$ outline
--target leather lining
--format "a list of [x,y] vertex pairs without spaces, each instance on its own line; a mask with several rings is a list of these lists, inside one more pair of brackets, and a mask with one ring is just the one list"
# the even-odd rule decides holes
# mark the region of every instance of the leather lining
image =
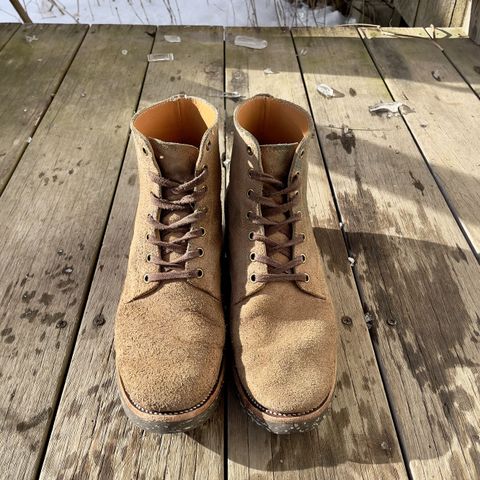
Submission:
[[299,143],[309,131],[309,125],[308,118],[304,112],[292,106],[286,102],[267,96],[257,96],[237,107],[237,121],[240,126],[252,134],[257,140],[260,145],[284,143]]
[[146,137],[159,139],[164,142],[168,142],[186,144],[199,148],[203,137],[204,133],[216,123],[217,119],[217,114],[211,107],[199,99],[188,97],[183,98],[181,97],[171,101],[164,102],[146,110],[135,119],[133,126],[141,132]]

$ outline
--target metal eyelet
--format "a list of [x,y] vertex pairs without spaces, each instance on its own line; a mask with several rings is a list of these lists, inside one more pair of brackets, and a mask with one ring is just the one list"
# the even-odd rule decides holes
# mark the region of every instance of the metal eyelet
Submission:
[[211,141],[209,140],[206,145],[206,150],[209,151],[211,146]]
[[146,260],[147,262],[151,262],[151,258],[152,256],[150,253],[146,255]]
[[247,151],[248,155],[251,155],[249,156],[253,155],[253,151],[251,147],[249,146],[247,146]]
[[204,256],[204,252],[203,248],[197,248],[198,255],[199,257],[203,257]]
[[251,195],[255,192],[251,189],[249,189],[246,193],[247,197],[250,198],[251,198]]
[[298,211],[297,210],[296,215],[298,215],[299,218],[302,218],[302,211]]
[[248,172],[249,177],[252,178],[254,170],[253,169],[249,169]]
[[255,252],[251,252],[250,255],[250,259],[251,261],[255,261],[256,256]]
[[255,274],[251,274],[250,279],[254,284],[256,281],[256,276]]
[[202,269],[197,269],[196,274],[197,274],[197,278],[202,278],[204,274]]
[[300,256],[303,264],[304,263],[306,262],[306,256],[305,254],[301,254]]
[[149,241],[150,239],[150,235],[148,232],[146,235],[146,240]]
[[249,240],[253,241],[254,239],[255,232],[251,231],[253,232],[249,232],[249,236],[248,234]]
[[309,275],[305,273],[305,278],[304,282],[307,283],[310,281],[310,277]]
[[303,148],[300,153],[300,157],[303,157],[305,153],[305,151]]
[[250,211],[249,210],[246,214],[246,216],[247,220],[251,221],[251,215],[254,213]]
[[142,148],[143,153],[147,156],[148,156],[148,151],[146,147],[144,145]]
[[299,235],[301,238],[302,242],[305,241],[306,237],[307,236],[303,233],[299,233]]
[[202,237],[206,235],[206,229],[204,227],[200,227],[201,235]]
[[145,283],[149,283],[149,275],[147,274],[145,274],[143,278],[143,279]]

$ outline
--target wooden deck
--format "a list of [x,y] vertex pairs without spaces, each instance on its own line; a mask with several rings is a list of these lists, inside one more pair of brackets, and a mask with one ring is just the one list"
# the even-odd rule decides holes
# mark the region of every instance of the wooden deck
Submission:
[[[429,31],[424,29],[371,30],[347,28],[309,30],[193,28],[188,27],[0,25],[0,478],[5,479],[231,479],[436,479],[480,479],[480,49],[454,29]],[[230,387],[215,417],[202,428],[187,434],[157,436],[132,427],[121,410],[114,383],[113,320],[124,277],[137,197],[136,165],[127,123],[136,109],[182,91],[209,99],[219,108],[225,120],[223,152],[227,169],[232,137],[231,115],[236,104],[225,92],[247,96],[266,91],[311,109],[317,125],[319,156],[310,167],[309,200],[315,232],[337,309],[340,335],[338,383],[331,414],[315,432],[279,437],[268,434],[247,419]],[[379,101],[404,101],[414,112],[390,117],[370,114],[368,107]],[[241,33],[269,40],[266,50],[250,50],[233,45],[234,36]],[[149,52],[174,53],[174,62],[146,63]],[[315,89],[322,82],[341,92],[333,99],[325,99]],[[182,43],[166,43],[163,34],[180,34]]]

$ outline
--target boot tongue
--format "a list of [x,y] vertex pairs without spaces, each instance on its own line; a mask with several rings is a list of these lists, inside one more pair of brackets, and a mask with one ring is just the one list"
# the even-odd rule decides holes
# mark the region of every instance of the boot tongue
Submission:
[[150,138],[150,142],[152,146],[158,165],[164,177],[176,181],[183,183],[193,178],[196,164],[199,153],[199,148],[186,144],[175,144],[163,142],[154,138]]
[[[264,145],[260,146],[263,171],[268,174],[283,182],[284,186],[286,186],[294,154],[299,143],[292,143],[290,144]],[[279,243],[283,243],[289,240],[291,231],[291,226],[285,226],[283,230],[271,233],[271,227],[265,225],[265,234],[271,239]],[[279,222],[286,219],[288,217],[283,213],[269,214],[269,209],[264,209],[264,215],[266,215],[272,220]],[[272,253],[271,258],[281,263],[289,262],[290,258],[279,251]],[[286,199],[276,196],[275,199],[280,203]],[[270,188],[266,187],[265,193],[268,194]],[[267,254],[269,253],[267,246]]]
[[[149,138],[150,142],[161,173],[163,177],[176,182],[184,183],[194,178],[196,164],[199,154],[199,149],[191,145],[185,144],[168,143],[154,138]],[[190,214],[194,208],[189,208],[184,210],[179,210],[173,211],[163,210],[160,217],[160,221],[165,224],[171,224]],[[176,239],[180,238],[190,229],[187,226],[162,234],[162,241],[171,242]],[[184,254],[177,252],[168,252],[162,248],[162,258],[168,262],[173,262]],[[179,200],[180,196],[166,194],[165,198],[172,200]]]
[[288,177],[293,157],[298,144],[299,143],[292,143],[288,144],[266,145],[260,146],[263,171],[269,174],[285,183]]

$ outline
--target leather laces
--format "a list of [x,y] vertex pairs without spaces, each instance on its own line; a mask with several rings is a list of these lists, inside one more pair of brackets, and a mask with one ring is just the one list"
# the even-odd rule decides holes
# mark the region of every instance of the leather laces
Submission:
[[[261,235],[254,232],[250,235],[250,239],[264,243],[266,247],[266,255],[252,254],[251,260],[268,266],[268,274],[253,274],[251,280],[256,282],[289,281],[309,281],[309,276],[304,273],[295,273],[293,269],[305,261],[306,256],[302,255],[292,258],[293,247],[303,242],[305,237],[301,235],[292,236],[292,225],[300,220],[302,212],[290,213],[298,203],[298,189],[300,185],[299,173],[295,174],[290,185],[286,185],[275,177],[267,173],[250,170],[249,174],[251,178],[264,184],[262,196],[250,189],[247,194],[250,199],[261,206],[261,216],[253,212],[248,212],[248,218],[252,223],[264,226],[265,235]],[[277,231],[283,233],[288,239],[283,242],[279,242],[271,238]],[[279,252],[290,260],[282,263],[273,258],[273,254]],[[277,221],[272,218],[280,214],[284,216],[282,220]],[[294,192],[293,196],[289,195]]]
[[[147,255],[147,261],[160,267],[162,271],[144,275],[145,282],[158,282],[166,280],[188,279],[203,276],[203,271],[198,269],[190,270],[186,269],[186,262],[203,255],[202,248],[192,250],[188,248],[190,240],[205,235],[205,229],[200,227],[192,229],[192,225],[205,216],[208,208],[194,209],[194,205],[205,196],[207,189],[206,184],[200,189],[195,190],[195,188],[205,182],[208,172],[206,165],[201,172],[191,180],[183,183],[165,178],[154,173],[150,172],[150,180],[161,188],[162,195],[160,197],[151,192],[151,200],[157,211],[170,212],[176,212],[181,218],[170,223],[164,223],[156,219],[152,214],[148,214],[148,221],[154,229],[154,235],[147,235],[147,241],[151,244],[159,247],[160,257],[152,254]],[[175,259],[167,261],[163,257],[169,253],[180,254]],[[173,239],[165,240],[164,236],[172,233]]]

